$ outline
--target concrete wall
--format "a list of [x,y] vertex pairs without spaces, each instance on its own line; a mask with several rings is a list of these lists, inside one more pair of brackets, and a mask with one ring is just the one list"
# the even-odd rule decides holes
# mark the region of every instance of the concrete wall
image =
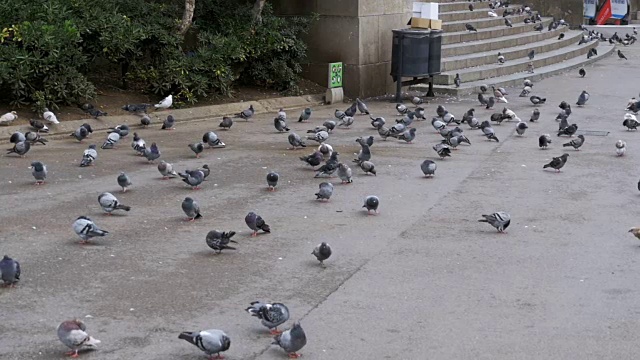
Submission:
[[519,1],[517,3],[521,4],[525,3],[530,6],[533,10],[540,11],[542,16],[552,16],[558,19],[565,19],[572,27],[577,26],[583,23],[583,0],[556,0],[552,1],[546,0],[526,0],[525,2]]
[[410,17],[410,6],[413,0],[272,0],[277,14],[288,15],[296,15],[316,13],[321,16],[314,25],[306,39],[309,49],[309,63],[303,68],[305,77],[323,86],[327,86],[327,63],[340,61],[344,62],[344,89],[347,97],[366,97],[378,95],[393,91],[394,87],[390,74],[392,29],[404,28]]

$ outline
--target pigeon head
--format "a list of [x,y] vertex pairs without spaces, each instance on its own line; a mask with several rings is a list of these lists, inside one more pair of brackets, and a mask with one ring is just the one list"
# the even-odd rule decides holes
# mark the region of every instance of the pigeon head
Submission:
[[94,149],[95,150],[96,149],[96,145],[94,144],[90,145],[89,144],[89,149]]
[[184,200],[184,201],[189,203],[193,202],[193,199],[189,197],[186,197]]

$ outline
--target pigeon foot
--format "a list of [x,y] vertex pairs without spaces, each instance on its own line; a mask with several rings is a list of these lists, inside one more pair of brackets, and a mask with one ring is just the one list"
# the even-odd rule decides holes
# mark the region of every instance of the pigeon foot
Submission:
[[302,354],[293,353],[289,353],[288,356],[291,359],[296,359],[302,356]]
[[278,335],[282,333],[282,331],[277,330],[277,328],[273,329],[270,329],[270,334],[273,335]]

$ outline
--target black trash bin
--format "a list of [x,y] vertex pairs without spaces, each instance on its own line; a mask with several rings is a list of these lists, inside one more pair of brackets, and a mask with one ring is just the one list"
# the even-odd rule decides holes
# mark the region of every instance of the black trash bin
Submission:
[[408,29],[400,29],[392,30],[393,34],[391,74],[393,77],[394,81],[401,81],[401,77],[421,77],[429,75],[430,30],[426,30],[406,28]]
[[429,61],[428,67],[430,76],[441,73],[442,44],[442,30],[431,30],[429,34],[430,41],[429,44]]

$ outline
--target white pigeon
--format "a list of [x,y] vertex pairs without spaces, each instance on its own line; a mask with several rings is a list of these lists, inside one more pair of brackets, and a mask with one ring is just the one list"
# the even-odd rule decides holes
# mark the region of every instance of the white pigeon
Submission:
[[496,17],[498,16],[497,13],[491,10],[489,12],[488,10],[488,15],[491,17]]
[[626,150],[626,142],[625,142],[622,140],[618,140],[616,143],[616,152],[617,156],[622,156],[625,154]]
[[520,122],[522,121],[515,113],[514,111],[505,108],[505,110],[503,113],[504,115],[508,117],[509,121],[514,120]]
[[170,94],[159,103],[154,105],[155,108],[158,109],[167,109],[171,107],[173,99],[172,100],[172,95]]
[[43,118],[50,123],[55,124],[59,124],[59,122],[55,114],[47,109],[48,108],[45,108],[43,114]]
[[15,111],[11,111],[11,112],[5,114],[0,117],[0,125],[8,125],[12,122],[18,118],[18,116],[16,112]]

